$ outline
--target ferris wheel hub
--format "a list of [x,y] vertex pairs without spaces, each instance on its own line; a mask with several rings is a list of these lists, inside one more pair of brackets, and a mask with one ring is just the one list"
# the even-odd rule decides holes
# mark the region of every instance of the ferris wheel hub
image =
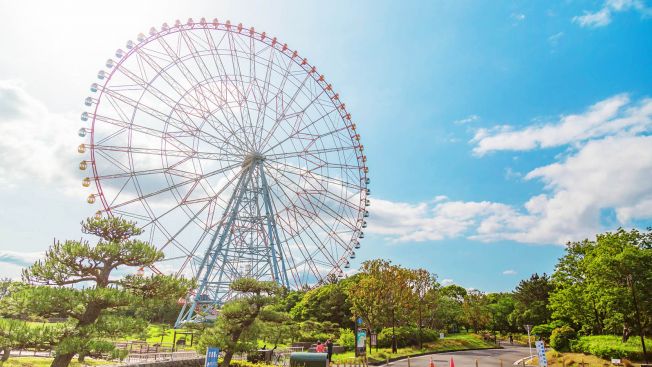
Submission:
[[246,155],[244,160],[242,164],[242,168],[245,169],[249,167],[253,164],[265,160],[265,158],[261,153],[257,152],[252,152],[247,155]]

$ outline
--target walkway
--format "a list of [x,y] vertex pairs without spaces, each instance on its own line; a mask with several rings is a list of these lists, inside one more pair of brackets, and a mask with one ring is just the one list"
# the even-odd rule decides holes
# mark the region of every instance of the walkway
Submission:
[[[478,360],[478,367],[501,367],[501,359],[504,367],[509,367],[515,362],[529,355],[528,347],[504,345],[504,349],[495,349],[468,351],[464,351],[434,354],[410,358],[410,367],[428,367],[431,357],[437,367],[448,367],[451,356],[452,357],[456,367],[475,367],[475,361]],[[390,362],[389,367],[408,367],[407,359],[403,359],[394,362]]]

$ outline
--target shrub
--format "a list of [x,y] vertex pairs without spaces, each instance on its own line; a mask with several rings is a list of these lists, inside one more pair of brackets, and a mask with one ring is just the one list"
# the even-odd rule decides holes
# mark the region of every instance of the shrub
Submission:
[[537,325],[532,328],[531,333],[533,335],[539,336],[546,340],[549,340],[551,336],[554,329],[564,326],[563,322],[557,320],[547,324],[543,324]]
[[355,335],[353,331],[354,330],[348,329],[340,328],[339,333],[340,331],[340,335],[337,340],[337,344],[344,347],[346,351],[347,350],[351,350],[354,348],[355,344]]
[[[571,351],[595,355],[601,358],[607,359],[614,358],[627,358],[631,360],[643,360],[642,348],[638,338],[631,338],[627,343],[622,343],[620,337],[611,335],[600,335],[598,336],[584,336],[575,341],[572,341],[570,346]],[[646,339],[646,343],[652,342],[650,339]]]
[[[404,327],[396,327],[395,330],[396,341],[399,348],[409,346],[413,346],[418,344],[418,338],[419,332],[418,328],[402,326]],[[378,334],[378,347],[391,347],[392,337],[392,328],[385,328]],[[422,329],[421,334],[422,342],[432,342],[438,340],[438,334],[435,330],[427,329]]]
[[552,347],[557,351],[564,352],[570,351],[571,345],[571,341],[577,338],[576,333],[574,329],[568,326],[563,326],[554,329],[550,338],[550,343]]

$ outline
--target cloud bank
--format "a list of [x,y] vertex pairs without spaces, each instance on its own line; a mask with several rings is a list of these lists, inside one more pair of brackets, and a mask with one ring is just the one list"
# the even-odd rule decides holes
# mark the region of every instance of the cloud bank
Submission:
[[[652,138],[649,134],[652,123],[652,99],[646,98],[633,102],[627,94],[619,94],[594,104],[581,114],[562,116],[556,121],[547,124],[517,129],[507,126],[479,130],[472,141],[474,154],[480,157],[489,152],[504,151],[527,151],[555,147],[567,147],[567,153],[557,158],[555,162],[531,170],[522,179],[543,183],[544,191],[531,197],[521,206],[488,201],[456,201],[442,196],[430,202],[412,204],[378,199],[373,200],[370,220],[369,231],[384,236],[393,242],[416,242],[442,240],[452,238],[465,238],[487,242],[506,240],[535,244],[560,244],[593,236],[597,232],[619,226],[629,227],[633,221],[652,218]],[[606,228],[602,224],[604,212],[613,212],[616,223]]]

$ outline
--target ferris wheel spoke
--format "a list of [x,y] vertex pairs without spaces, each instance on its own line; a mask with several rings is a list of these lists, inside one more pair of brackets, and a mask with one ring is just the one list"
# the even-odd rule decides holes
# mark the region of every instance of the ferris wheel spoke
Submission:
[[[164,38],[159,38],[158,41],[175,65],[182,73],[191,86],[196,86],[198,87],[193,89],[196,94],[194,97],[201,107],[201,118],[206,119],[210,109],[208,100],[204,94],[202,89],[202,85],[200,81],[183,61],[182,62],[177,52],[174,51]],[[204,74],[204,70],[202,69],[198,59],[201,59],[193,43],[187,39],[185,31],[181,30],[179,33],[180,37],[185,41],[187,46],[191,52],[192,58],[199,68],[200,73]],[[209,79],[205,74],[204,76],[204,81]]]
[[[287,189],[298,193],[299,190],[304,193],[315,213],[321,212],[327,214],[336,221],[347,227],[353,231],[358,230],[355,224],[348,223],[342,220],[341,213],[333,209],[322,200],[317,199],[315,195],[323,196],[343,206],[354,208],[347,200],[343,200],[329,191],[328,189],[322,186],[322,189],[316,188],[314,185],[310,184],[313,188],[313,192],[309,191],[295,184],[296,188],[292,188],[282,182],[284,180],[276,180],[277,184],[286,187]],[[290,178],[281,173],[289,182],[293,182]],[[302,194],[297,197],[301,198]],[[318,217],[320,216],[316,215],[314,216]]]
[[[267,44],[258,52],[255,51],[256,45],[254,41],[254,37],[250,37],[249,41],[250,63],[252,71],[250,74],[253,77],[251,83],[256,85],[258,91],[258,95],[254,94],[254,101],[257,106],[258,113],[254,129],[252,133],[254,142],[255,149],[260,149],[259,143],[259,139],[262,139],[263,130],[266,113],[269,105],[269,96],[271,84],[271,79],[275,64],[274,59],[277,54],[276,48]],[[257,58],[264,52],[268,52],[270,56],[266,59],[265,74],[261,88],[256,70]],[[260,67],[263,67],[262,62]]]
[[[277,108],[278,106],[279,97],[284,96],[283,91],[291,73],[292,67],[294,64],[293,60],[288,59],[287,63],[284,67],[284,72],[280,84],[277,88],[278,90],[276,94],[270,99],[268,94],[266,97],[265,111],[267,107],[271,101],[276,101]],[[263,122],[257,135],[259,143],[256,150],[262,150],[263,148],[262,142],[263,138],[264,130],[264,122]],[[275,119],[278,118],[278,112],[276,108],[275,110],[276,114],[273,118]],[[272,70],[271,68],[269,72],[271,74]],[[282,105],[282,99],[281,102]]]
[[149,217],[142,215],[137,214],[129,211],[117,210],[113,210],[111,211],[113,215],[118,215],[131,218],[138,220],[149,220]]
[[240,162],[226,167],[222,169],[214,171],[208,174],[198,176],[198,178],[186,180],[162,189],[141,196],[137,198],[126,201],[116,205],[111,208],[120,207],[139,201],[173,190],[177,189],[186,185],[191,184],[195,181],[199,179],[204,179],[211,176],[224,172],[227,170],[232,169],[240,165]]
[[115,158],[109,155],[102,151],[95,151],[95,153],[96,153],[108,162],[110,163],[115,167],[123,171],[124,172],[129,172],[129,167],[125,166],[122,162],[120,162]]
[[[160,156],[166,155],[168,156],[190,158],[194,158],[210,160],[223,161],[237,163],[241,163],[242,159],[235,160],[226,158],[234,154],[229,155],[224,153],[201,152],[195,151],[189,151],[170,149],[159,149],[128,146],[120,146],[96,144],[92,146],[99,151],[108,151],[121,152],[133,154],[138,154]],[[237,157],[245,157],[242,155],[234,155]]]
[[[244,100],[246,104],[246,97],[245,93],[246,89],[244,83],[244,78],[242,74],[239,58],[237,54],[238,52],[235,47],[235,41],[230,31],[227,36],[228,41],[231,60],[233,67],[236,84],[237,85],[239,80],[240,87],[236,89],[240,92],[241,96],[241,100]],[[245,127],[243,111],[242,107],[239,111],[241,118],[239,121],[242,123],[243,128]],[[253,147],[252,142],[248,140],[248,134],[244,136],[248,147]],[[248,105],[246,109],[248,112]]]
[[176,175],[181,177],[192,178],[196,177],[196,174],[191,172],[172,169],[166,168],[162,168],[158,169],[154,169],[138,171],[127,172],[114,174],[109,174],[101,175],[94,178],[101,180],[107,180],[125,178],[137,176],[143,176],[155,174],[168,173]]
[[[295,244],[301,253],[304,259],[308,258],[310,251],[304,247],[303,242],[300,240],[295,242]],[[301,237],[301,233],[305,232],[307,227],[309,227],[309,223],[306,221],[304,216],[300,215],[295,216],[295,220],[298,224],[301,218],[306,225],[301,232],[297,231],[297,234],[292,236],[294,239],[296,236]],[[311,267],[311,271],[316,275],[314,276],[320,277],[318,269],[315,268],[313,263],[308,262],[308,265]],[[291,204],[292,200],[285,191],[284,188],[280,190]],[[288,248],[288,253],[292,255],[292,249],[290,248],[289,243],[286,245]],[[281,201],[283,201],[272,189],[273,195]],[[272,181],[273,180],[280,186],[278,182],[275,177],[272,177]],[[281,231],[283,232],[285,238],[285,231],[282,226]],[[292,261],[294,262],[294,258]]]
[[[299,135],[301,133],[307,129],[312,127],[319,123],[327,117],[333,113],[338,111],[337,106],[323,114],[318,118],[312,121],[300,129],[294,131],[286,137],[285,137],[274,145],[264,150],[264,154],[292,139],[296,139]],[[315,136],[308,134],[305,135],[310,138],[315,138]]]
[[277,161],[278,159],[282,159],[300,157],[306,155],[316,156],[320,154],[337,152],[341,152],[349,150],[353,150],[357,149],[353,146],[340,146],[342,147],[337,147],[318,149],[306,150],[308,149],[297,151],[278,153],[274,153],[265,155],[266,159]]
[[[212,56],[215,66],[218,71],[222,70],[227,82],[231,81],[229,74],[218,51],[217,53],[218,48],[215,44],[215,41],[211,33],[205,31],[206,38],[210,48],[210,52]],[[235,119],[238,125],[242,129],[244,129],[244,125],[240,123],[236,116],[235,112],[228,103],[227,98],[228,94],[231,94],[235,100],[239,100],[241,98],[238,96],[233,96],[233,92],[229,90],[229,88],[225,88],[225,97],[219,96],[220,100],[224,101],[224,103],[228,108],[230,113]],[[224,35],[220,41],[220,44],[228,36]],[[237,87],[236,90],[239,91]],[[237,84],[237,82],[233,84]]]
[[[194,130],[185,130],[185,128],[177,124],[185,125],[186,128],[192,128],[184,123],[182,120],[175,119],[170,115],[164,113],[152,107],[121,94],[112,92],[110,89],[105,89],[105,92],[109,97],[119,101],[135,109],[136,110],[141,111],[150,116],[160,121],[165,124],[168,123],[174,123],[176,128],[190,133],[196,130],[198,128],[194,125]],[[129,118],[124,118],[123,121],[129,121]]]
[[[191,105],[184,105],[179,102],[181,101],[176,101],[151,83],[143,79],[123,65],[121,65],[117,70],[132,81],[144,91],[142,92],[148,92],[173,110],[178,109],[176,106],[181,106],[184,113],[189,119],[193,109]],[[116,91],[116,89],[113,85],[111,90]]]
[[[280,122],[285,120],[284,117],[286,116],[287,112],[294,102],[304,86],[306,82],[312,78],[310,74],[306,74],[300,85],[297,87],[289,102],[284,106],[282,106],[280,116],[274,123],[272,127],[265,137],[261,143],[261,147],[266,146],[268,142],[271,137],[276,131],[276,130],[280,124]],[[312,103],[308,104],[311,105]]]
[[[151,84],[146,82],[125,67],[123,66],[119,68],[122,73],[142,87],[144,91],[148,92],[164,103],[180,116],[178,121],[189,127],[199,128],[192,122],[192,117],[197,117],[202,118],[206,114],[202,111],[197,111],[190,105],[185,105],[175,101],[165,93],[160,90]],[[184,99],[186,99],[186,92],[184,92],[182,87],[167,78],[167,72],[163,73],[165,69],[161,67],[152,60],[152,64],[154,68],[160,70],[158,75],[164,75],[163,79]],[[184,120],[181,114],[185,115],[188,121]],[[222,137],[221,143],[227,139]],[[178,125],[173,125],[177,128],[181,128]],[[219,147],[219,144],[214,144],[214,146]],[[203,132],[205,134],[210,136],[210,134]],[[194,115],[193,112],[199,112]],[[191,127],[188,123],[194,125]]]
[[[169,74],[166,69],[162,67],[143,51],[139,51],[139,55],[149,64],[152,69],[156,70],[174,91],[183,99],[187,99],[190,93],[185,92],[182,86],[175,81]],[[184,70],[189,72],[186,67],[185,70],[181,65],[185,66],[184,62],[180,62],[177,55],[170,54],[170,58],[177,62],[171,65],[177,65],[182,71],[191,85],[200,86],[200,84],[195,79],[194,83],[185,73]],[[207,113],[208,109],[206,106],[202,106],[201,102],[197,96],[195,96],[194,101],[203,108],[195,111],[200,113],[196,116],[205,120],[208,118]],[[188,125],[182,120],[176,120],[180,122],[198,131],[198,127],[192,122],[191,115],[182,110],[187,115],[193,126],[192,127]],[[177,125],[175,125],[176,128],[183,129]],[[227,142],[225,138],[223,138],[222,142]],[[204,99],[204,103],[207,103],[205,96]]]
[[[356,190],[361,190],[365,187],[346,181],[344,181],[333,176],[325,177],[326,176],[317,175],[311,170],[301,170],[300,167],[294,166],[278,160],[271,159],[268,161],[273,162],[273,166],[271,163],[267,162],[271,168],[277,170],[287,173],[299,176],[302,176],[303,173],[308,173],[313,179],[322,180],[331,183],[339,185],[345,188],[350,188]],[[286,167],[288,169],[284,169],[278,166]],[[358,171],[357,167],[354,171]]]

